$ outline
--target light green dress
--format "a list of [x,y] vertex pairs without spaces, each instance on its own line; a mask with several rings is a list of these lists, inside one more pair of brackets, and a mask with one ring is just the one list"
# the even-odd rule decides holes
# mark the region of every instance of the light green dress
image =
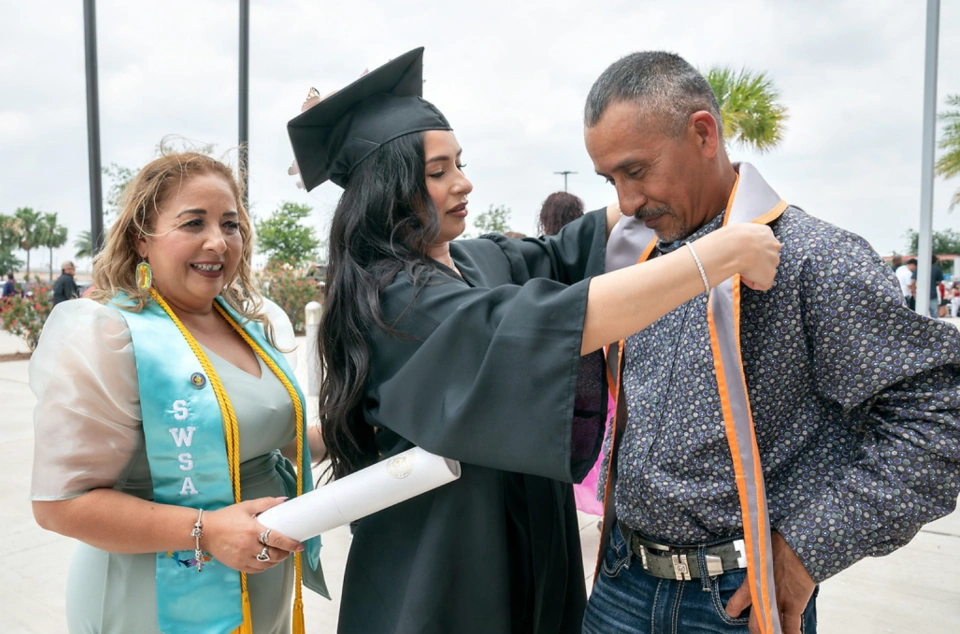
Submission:
[[[31,387],[38,396],[32,500],[67,499],[105,485],[148,500],[153,495],[139,414],[139,394],[129,332],[117,311],[84,299],[58,305],[44,329],[43,337],[31,363]],[[155,554],[126,555],[107,552],[79,542],[68,575],[66,600],[68,629],[71,634],[158,634],[155,579]],[[228,394],[238,419],[241,449],[241,492],[244,500],[270,496],[296,496],[293,467],[277,450],[294,439],[293,407],[285,387],[260,360],[261,378],[254,377],[205,349]],[[287,634],[290,630],[294,569],[292,556],[264,573],[248,575],[254,634]]]

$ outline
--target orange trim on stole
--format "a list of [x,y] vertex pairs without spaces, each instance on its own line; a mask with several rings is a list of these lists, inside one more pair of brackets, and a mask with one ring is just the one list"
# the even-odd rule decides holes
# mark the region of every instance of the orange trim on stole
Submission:
[[[624,350],[625,340],[620,340],[617,363],[618,367],[616,387],[613,394],[614,404],[613,415],[610,419],[610,458],[608,462],[604,491],[603,512],[601,528],[601,536],[603,536],[607,517],[607,507],[611,493],[612,472],[616,459],[615,452],[617,436],[617,416],[619,409],[620,385],[622,378],[624,359]],[[595,584],[600,574],[603,559],[603,553],[598,551],[593,580]],[[609,365],[607,363],[607,372],[610,377]],[[610,529],[616,529],[616,525]]]
[[640,264],[647,260],[655,247],[657,243],[657,239],[653,239],[646,247],[638,260],[636,264]]
[[[619,384],[614,382],[614,378],[610,369],[609,358],[611,344],[604,346],[605,370],[607,376],[608,386],[608,390],[615,402],[619,391]],[[622,354],[622,348],[624,343],[622,340],[619,342],[618,363],[619,366],[619,354]]]
[[726,212],[722,222],[722,226],[726,226],[728,223],[731,216],[730,211],[732,207],[737,191],[739,183],[739,173],[735,173],[735,181],[727,202],[726,208]]
[[[754,423],[745,374],[741,374],[743,392],[747,396],[746,403],[747,413],[750,425],[750,444],[754,458],[754,481],[764,483],[764,495],[757,498],[759,517],[768,517],[766,506],[765,481],[762,470],[762,466],[755,434]],[[733,315],[735,327],[735,337],[737,352],[737,360],[741,368],[743,368],[741,340],[741,307],[742,289],[738,275],[733,279]],[[758,542],[761,558],[759,570],[761,576],[762,606],[771,607],[769,595],[767,591],[769,582],[767,575],[767,563],[763,558],[763,553],[767,552],[768,546],[766,542],[767,530],[760,530],[758,537]],[[770,610],[763,610],[766,628],[761,631],[773,631],[772,616]]]
[[781,216],[789,205],[787,202],[781,199],[772,209],[761,216],[751,221],[751,223],[758,224],[768,224]]
[[[752,406],[747,398],[747,411],[750,421],[751,443],[755,460],[755,476],[758,482],[764,482],[762,470],[756,438],[754,421],[752,415]],[[736,327],[735,333],[738,357],[742,368],[741,335],[740,329],[741,317],[741,289],[737,284],[734,288],[734,315]],[[751,221],[756,224],[769,224],[781,216],[789,205],[785,200],[781,199],[771,210]],[[761,570],[764,605],[769,606],[769,597],[767,593],[768,584],[766,579],[767,568],[765,564]],[[762,516],[769,517],[766,505],[766,495],[764,489],[764,496],[758,498],[758,509]],[[759,547],[762,553],[767,551],[766,539],[767,531],[761,531]],[[767,611],[767,626],[771,632],[773,629],[771,612]],[[745,374],[743,380],[744,393],[748,395]]]
[[[711,294],[707,308],[712,352],[715,360],[715,371],[725,428],[735,473],[744,529],[744,538],[746,543],[753,543],[754,539],[749,512],[749,506],[746,496],[746,490],[743,484],[745,473],[739,451],[733,449],[738,446],[728,388],[726,375],[719,345],[719,338],[714,318],[713,306],[714,302]],[[748,563],[747,567],[748,579],[753,604],[758,606],[758,598],[755,589],[756,585],[755,572],[757,568],[752,548],[745,548]],[[740,276],[736,275],[732,281],[735,287],[740,284]],[[770,631],[765,626],[765,622],[761,622],[762,632],[765,634]]]

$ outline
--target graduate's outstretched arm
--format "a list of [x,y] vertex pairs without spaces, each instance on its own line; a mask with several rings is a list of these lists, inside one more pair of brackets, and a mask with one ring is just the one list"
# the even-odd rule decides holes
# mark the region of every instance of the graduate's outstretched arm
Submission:
[[[683,247],[668,255],[592,278],[590,285],[580,354],[587,354],[642,330],[677,307],[705,291],[700,271],[690,249]],[[756,290],[767,290],[772,287],[779,262],[780,245],[767,225],[739,224],[720,229],[692,243],[712,287],[736,274],[740,275],[747,286]]]

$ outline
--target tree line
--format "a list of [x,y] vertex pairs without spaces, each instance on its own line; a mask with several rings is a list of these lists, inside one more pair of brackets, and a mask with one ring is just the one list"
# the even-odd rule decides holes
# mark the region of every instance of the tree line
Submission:
[[19,207],[12,215],[0,214],[0,273],[4,274],[13,272],[20,269],[24,263],[15,253],[22,250],[26,257],[26,274],[30,275],[31,259],[31,251],[41,247],[49,249],[50,280],[53,280],[53,250],[66,244],[68,237],[68,228],[59,224],[57,213],[47,213],[28,207]]

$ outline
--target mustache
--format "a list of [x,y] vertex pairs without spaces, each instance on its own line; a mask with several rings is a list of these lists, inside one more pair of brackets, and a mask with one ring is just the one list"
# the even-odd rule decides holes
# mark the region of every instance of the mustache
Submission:
[[658,207],[645,209],[638,209],[633,217],[638,221],[669,213],[673,210],[666,206],[662,206]]

